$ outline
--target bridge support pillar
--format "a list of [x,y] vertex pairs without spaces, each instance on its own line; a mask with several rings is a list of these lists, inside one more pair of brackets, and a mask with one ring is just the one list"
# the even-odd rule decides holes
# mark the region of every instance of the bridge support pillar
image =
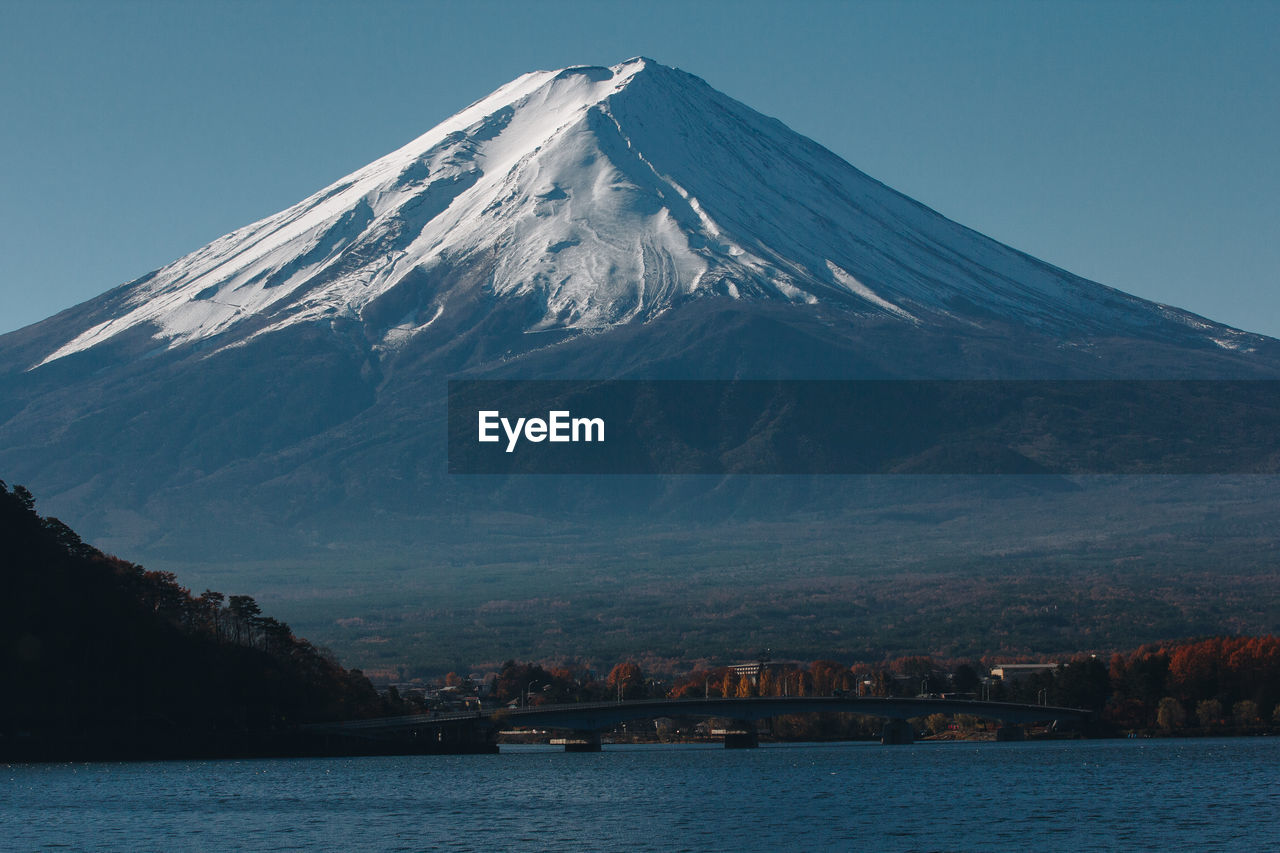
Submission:
[[908,722],[903,719],[890,719],[885,721],[882,731],[881,740],[881,745],[909,745],[914,743],[914,732]]
[[753,749],[759,746],[757,729],[754,721],[735,721],[734,727],[723,731],[725,749]]
[[996,741],[1021,741],[1025,739],[1025,731],[1021,725],[1006,724],[996,729]]
[[555,745],[563,745],[565,753],[578,752],[598,752],[602,751],[600,732],[594,731],[578,731],[568,737],[551,739],[550,744]]

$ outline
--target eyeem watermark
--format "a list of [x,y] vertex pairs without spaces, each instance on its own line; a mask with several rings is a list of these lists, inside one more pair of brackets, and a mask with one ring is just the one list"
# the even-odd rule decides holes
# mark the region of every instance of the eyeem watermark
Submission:
[[507,440],[505,452],[512,453],[521,439],[535,443],[546,441],[554,443],[605,442],[605,423],[603,418],[573,417],[568,410],[551,410],[546,419],[535,417],[529,418],[519,417],[513,422],[496,410],[480,410],[478,414],[478,442],[485,443],[500,442],[499,427]]
[[1211,474],[1280,473],[1280,382],[1271,380],[976,380],[654,381],[450,380],[448,404],[448,465],[452,474],[660,474],[943,475]]

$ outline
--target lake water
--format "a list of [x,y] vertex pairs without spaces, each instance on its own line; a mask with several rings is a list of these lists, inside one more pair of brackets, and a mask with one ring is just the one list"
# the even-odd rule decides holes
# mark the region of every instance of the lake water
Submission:
[[612,746],[597,754],[565,754],[551,747],[504,747],[501,755],[477,756],[0,766],[0,849],[9,850],[484,850],[565,851],[918,850],[1280,850],[1280,738],[989,743],[766,745],[757,750],[731,751],[704,745]]

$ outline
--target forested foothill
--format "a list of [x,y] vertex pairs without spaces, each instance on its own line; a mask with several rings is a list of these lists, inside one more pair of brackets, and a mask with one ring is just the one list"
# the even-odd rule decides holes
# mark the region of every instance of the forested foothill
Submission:
[[0,761],[290,754],[311,749],[297,733],[302,723],[375,716],[404,710],[379,694],[358,670],[346,671],[328,652],[294,636],[288,625],[263,614],[253,598],[207,591],[195,597],[168,572],[152,571],[92,548],[61,520],[38,516],[32,494],[22,486],[10,488],[0,480],[0,683]]

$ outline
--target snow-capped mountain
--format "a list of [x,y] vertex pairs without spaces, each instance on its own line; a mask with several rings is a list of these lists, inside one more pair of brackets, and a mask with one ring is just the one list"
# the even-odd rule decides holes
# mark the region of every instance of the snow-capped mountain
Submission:
[[[413,530],[445,506],[526,508],[527,486],[460,482],[444,476],[443,405],[445,381],[453,376],[722,378],[763,377],[1058,378],[1280,376],[1279,344],[1082,279],[973,232],[877,182],[820,146],[681,71],[638,57],[610,68],[582,67],[525,74],[395,151],[284,210],[55,317],[0,338],[0,477],[28,485],[91,537],[147,553],[195,555],[202,547],[370,539],[372,519],[395,516]],[[632,511],[669,492],[651,484],[621,502]],[[614,494],[598,484],[588,491],[604,506]]]
[[[839,306],[850,313],[890,319],[904,330],[955,323],[981,330],[997,318],[1079,343],[1091,336],[1125,335],[1248,350],[1258,338],[1082,280],[965,229],[873,180],[814,143],[712,89],[698,78],[639,57],[611,68],[586,67],[528,73],[458,113],[412,142],[275,215],[244,227],[114,293],[86,324],[63,325],[31,368],[88,350],[129,331],[143,330],[165,349],[206,342],[222,348],[299,324],[358,322],[375,350],[395,350],[477,295],[529,299],[521,332],[593,332],[647,320],[692,299],[716,297]],[[457,278],[460,270],[466,279],[407,300],[391,297],[398,290]],[[402,303],[403,314],[378,309]]]

